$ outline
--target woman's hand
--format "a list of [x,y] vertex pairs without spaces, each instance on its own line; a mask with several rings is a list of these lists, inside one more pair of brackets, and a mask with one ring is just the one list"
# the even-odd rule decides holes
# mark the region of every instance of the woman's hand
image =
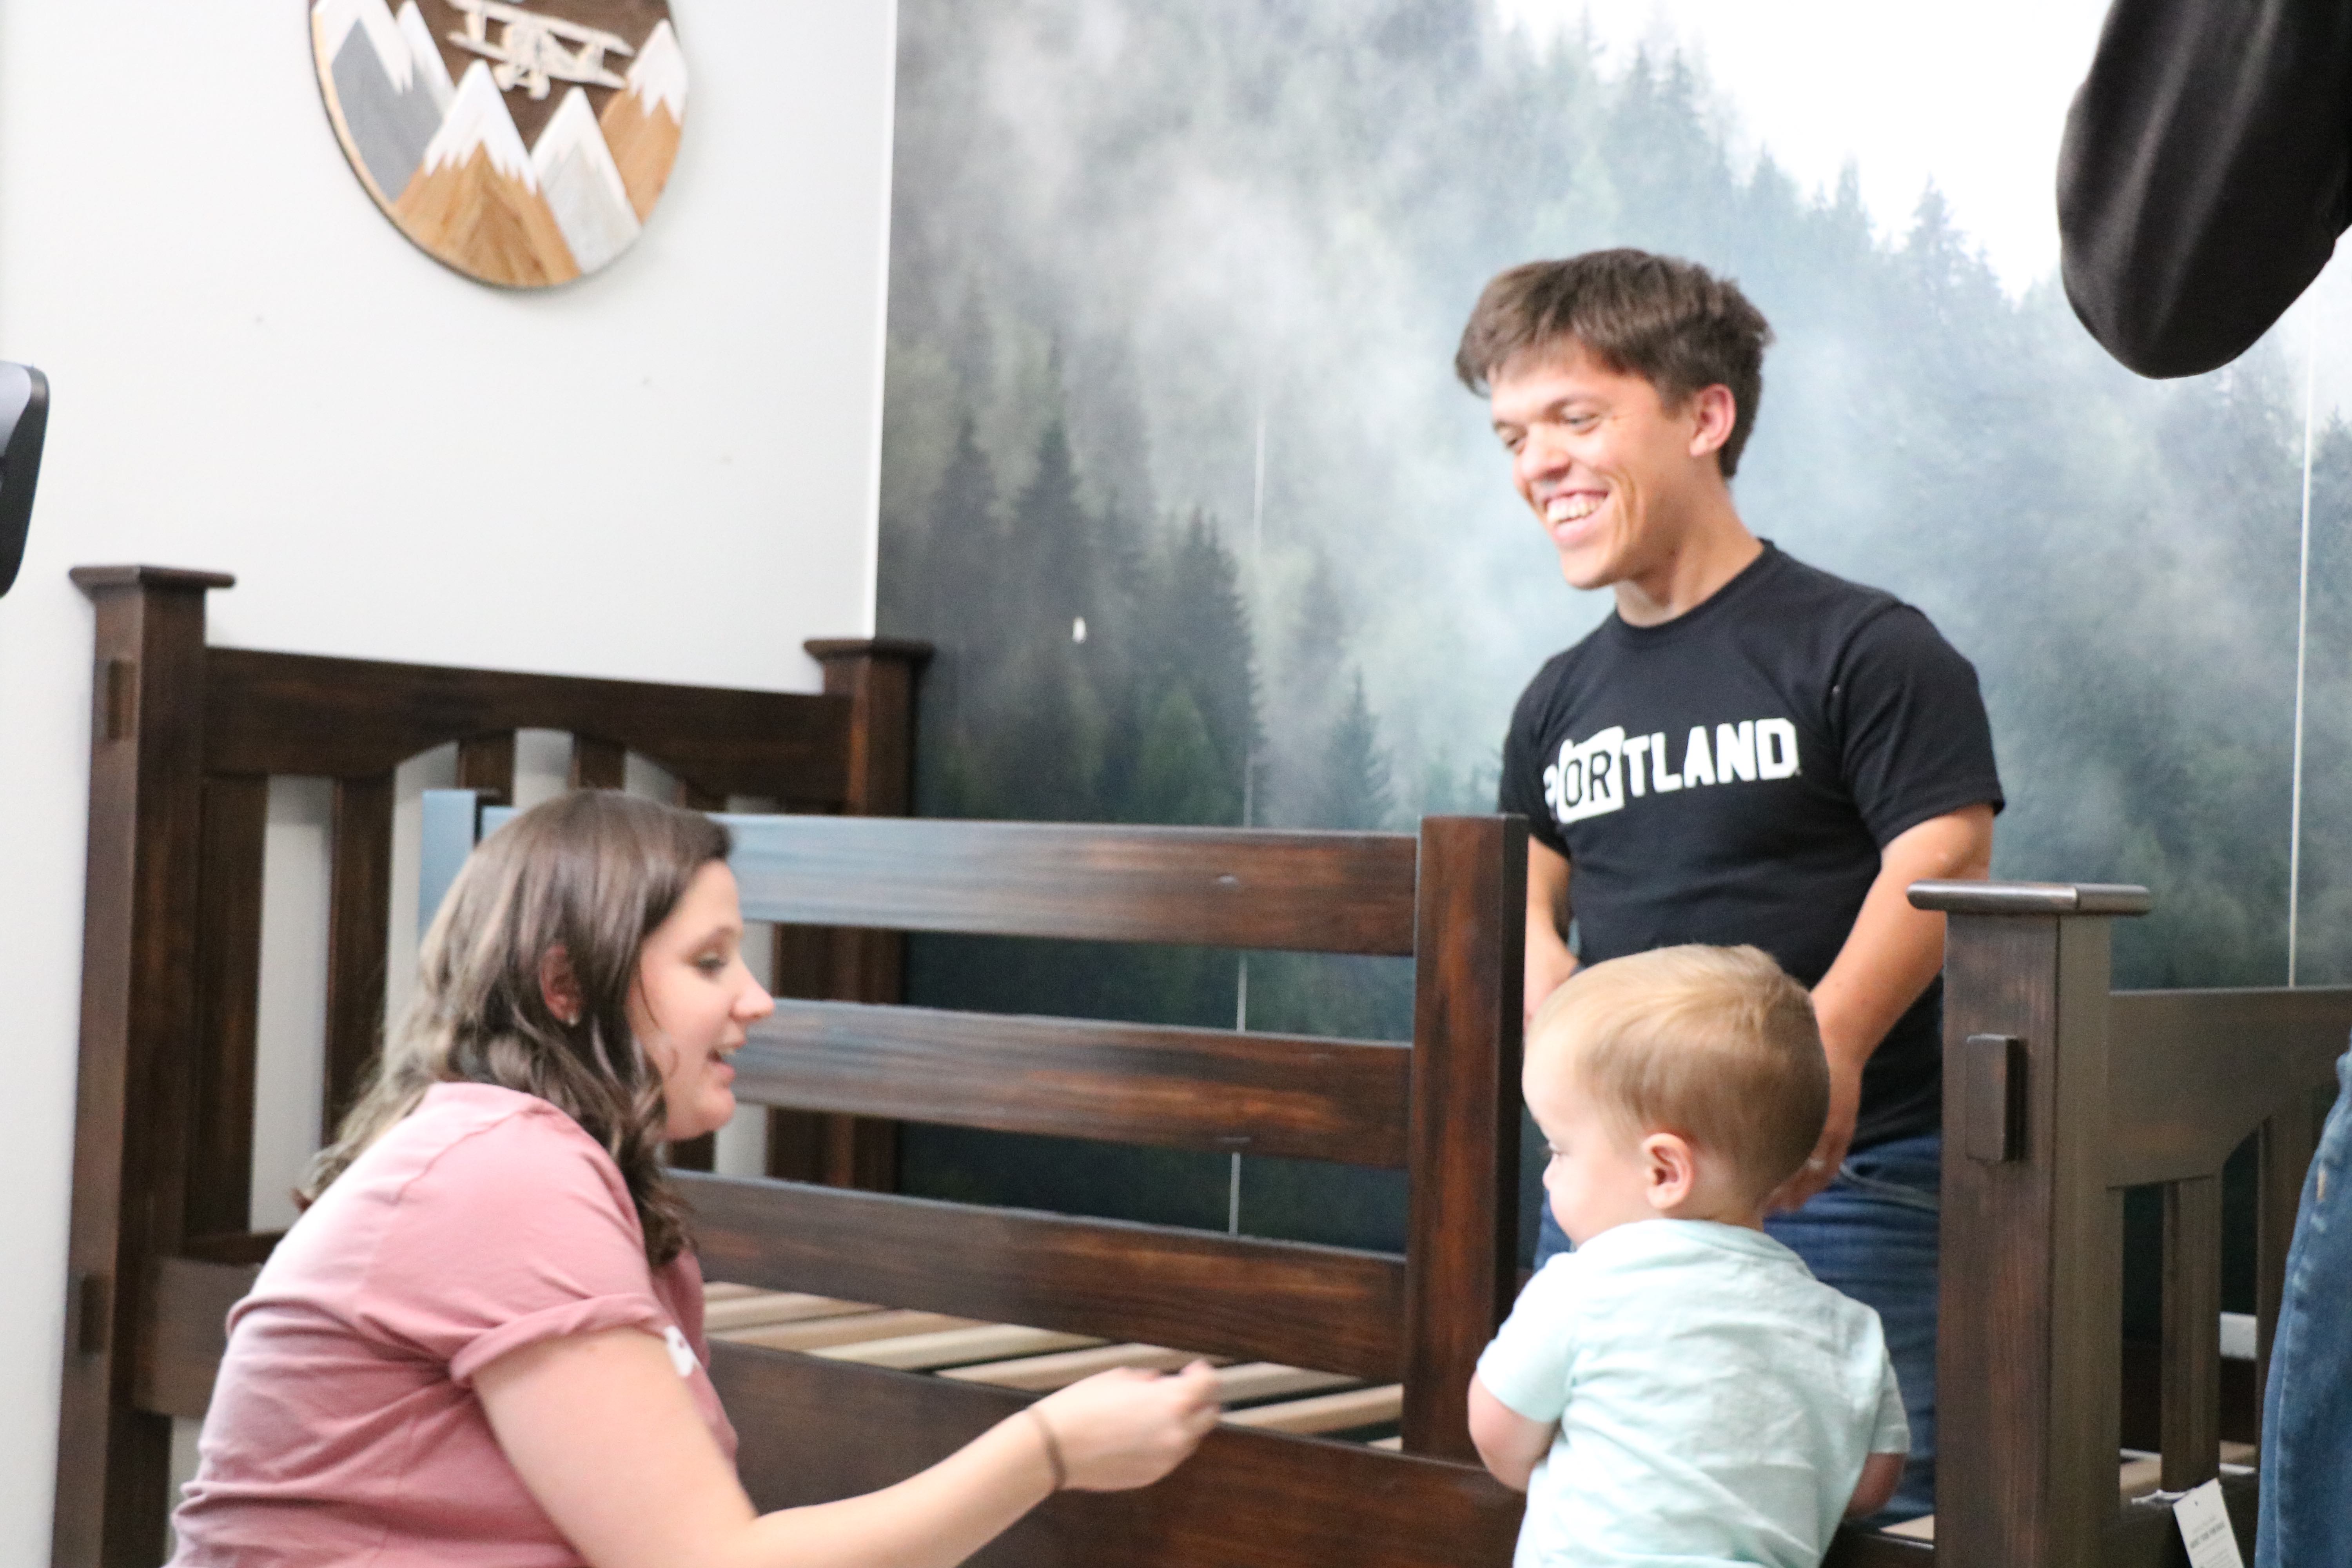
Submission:
[[1221,1410],[1216,1378],[1206,1362],[1196,1362],[1178,1373],[1158,1374],[1129,1369],[1107,1371],[1066,1387],[1031,1406],[1030,1415],[1051,1433],[1069,1489],[1108,1492],[1139,1487],[1160,1480],[1192,1453],[1217,1420]]

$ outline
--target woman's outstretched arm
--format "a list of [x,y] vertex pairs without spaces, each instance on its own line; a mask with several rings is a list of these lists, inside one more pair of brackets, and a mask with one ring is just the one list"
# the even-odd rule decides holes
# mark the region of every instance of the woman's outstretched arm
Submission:
[[1218,1417],[1215,1379],[1204,1364],[1167,1375],[1109,1372],[1066,1388],[1007,1419],[932,1468],[874,1494],[759,1516],[694,1405],[663,1342],[635,1329],[620,1329],[541,1342],[499,1358],[476,1375],[475,1385],[500,1446],[537,1502],[593,1568],[952,1568],[1010,1525],[1055,1489],[1048,1431],[1071,1488],[1110,1491],[1158,1480],[1191,1452]]

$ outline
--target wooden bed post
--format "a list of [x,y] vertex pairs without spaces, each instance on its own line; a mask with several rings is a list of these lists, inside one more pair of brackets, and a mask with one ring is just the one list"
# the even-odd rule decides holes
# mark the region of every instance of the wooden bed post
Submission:
[[1477,1464],[1467,1429],[1466,1390],[1479,1354],[1506,1314],[1517,1289],[1518,1151],[1527,826],[1521,817],[1426,817],[1422,824],[1417,876],[1415,1023],[1409,1131],[1410,1167],[1402,1446],[1406,1451]]
[[[843,810],[846,815],[903,816],[912,814],[916,682],[933,649],[928,642],[896,638],[811,639],[803,646],[824,668],[824,691],[851,700],[847,785]],[[771,1173],[877,1191],[895,1191],[898,1174],[897,1123],[876,1118],[771,1112]],[[903,996],[905,942],[895,931],[838,930],[816,945],[779,934],[779,987],[792,984],[786,969],[799,971],[797,990],[820,999],[894,1004]]]
[[2152,901],[2144,889],[2089,885],[1921,882],[1910,889],[1915,906],[1948,912],[1938,1379],[1937,1556],[1941,1568],[2059,1568],[2101,1561],[2102,1538],[2118,1514],[2121,1192],[2108,1184],[2110,916],[2145,913]]
[[191,1119],[195,936],[204,749],[205,592],[235,583],[219,574],[130,566],[77,568],[70,575],[96,605],[84,973],[52,1563],[58,1568],[152,1568],[163,1552],[171,1422],[134,1405],[140,1307],[157,1260],[181,1242],[185,1213],[185,1131]]

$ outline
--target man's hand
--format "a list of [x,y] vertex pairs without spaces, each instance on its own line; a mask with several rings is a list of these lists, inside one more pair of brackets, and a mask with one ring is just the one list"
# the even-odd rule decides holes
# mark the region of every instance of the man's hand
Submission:
[[1796,1210],[1834,1180],[1845,1158],[1856,1127],[1861,1092],[1862,1068],[1868,1055],[1844,1060],[1833,1050],[1831,1054],[1829,1113],[1820,1140],[1801,1168],[1775,1193],[1768,1207],[1775,1211]]
[[1830,1069],[1832,1102],[1822,1134],[1807,1163],[1773,1196],[1773,1208],[1798,1208],[1834,1180],[1854,1134],[1864,1068],[1885,1035],[1931,983],[1942,966],[1945,926],[1942,914],[1913,909],[1906,895],[1911,883],[1924,879],[1981,879],[1989,874],[1993,821],[1990,805],[1977,805],[1919,824],[1895,837],[1882,850],[1881,866],[1838,957],[1811,994]]

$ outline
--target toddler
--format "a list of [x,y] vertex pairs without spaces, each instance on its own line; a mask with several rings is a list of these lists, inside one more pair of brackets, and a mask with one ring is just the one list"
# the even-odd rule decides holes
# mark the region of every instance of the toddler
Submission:
[[1840,1519],[1877,1512],[1897,1486],[1910,1435],[1875,1312],[1815,1280],[1797,1256],[1760,1228],[1768,1201],[1811,1152],[1826,1119],[1830,1079],[1808,994],[1758,949],[1682,946],[1604,962],[1577,973],[1541,1009],[1529,1030],[1522,1085],[1550,1150],[1544,1182],[1552,1211],[1577,1249],[1555,1258],[1531,1280],[1480,1362],[1469,1393],[1471,1434],[1490,1471],[1529,1495],[1515,1568],[1648,1564],[1818,1567]]

